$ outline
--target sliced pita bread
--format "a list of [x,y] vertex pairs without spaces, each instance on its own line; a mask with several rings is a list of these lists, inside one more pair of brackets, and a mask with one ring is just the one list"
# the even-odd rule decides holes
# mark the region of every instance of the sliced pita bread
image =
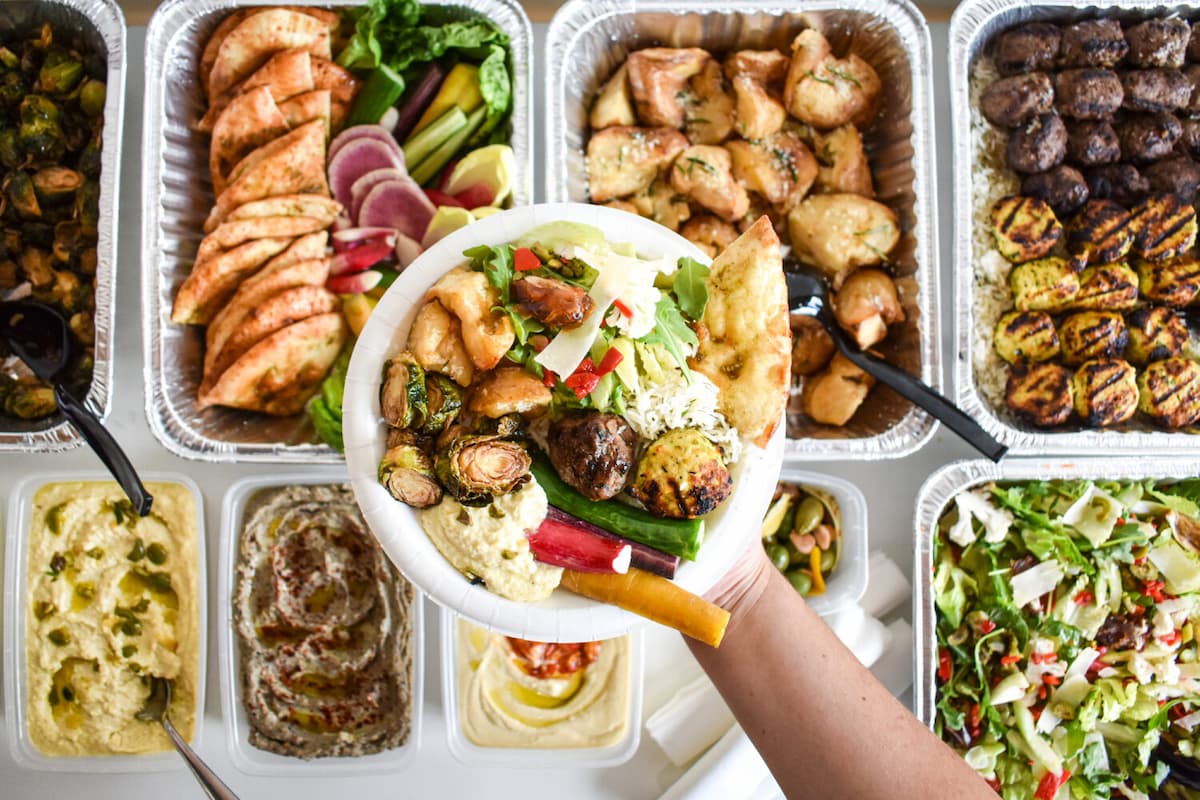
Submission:
[[301,48],[316,56],[328,59],[331,55],[331,28],[317,17],[281,8],[273,8],[249,16],[236,25],[221,42],[208,77],[208,97],[217,97],[252,73],[278,51],[296,48]]
[[207,324],[215,311],[233,292],[243,277],[251,273],[270,258],[281,252],[291,243],[292,239],[278,238],[274,239],[256,239],[196,264],[177,292],[171,318],[177,324]]
[[328,235],[324,230],[297,238],[287,249],[272,259],[256,273],[245,279],[245,283],[252,284],[267,277],[274,270],[302,261],[325,258]]
[[250,161],[250,165],[231,174],[231,183],[217,199],[216,208],[217,219],[221,219],[235,208],[249,202],[275,196],[302,193],[329,194],[325,168],[325,123],[321,120],[313,120],[268,144],[246,157],[243,162]]
[[348,70],[327,59],[314,56],[312,60],[314,87],[318,89],[328,89],[331,93],[331,122],[333,131],[340,131],[348,118],[351,107],[361,86],[361,80]]
[[327,225],[321,219],[297,216],[276,216],[225,222],[204,238],[199,247],[196,261],[202,261],[222,250],[228,250],[253,239],[272,238],[294,238],[326,229]]
[[298,194],[272,197],[244,204],[230,212],[225,221],[281,216],[305,216],[322,220],[327,226],[332,224],[342,209],[341,205],[331,198],[312,194]]
[[198,67],[198,74],[203,91],[207,94],[209,77],[221,45],[230,32],[242,21],[253,13],[255,13],[260,9],[239,9],[227,15],[218,25],[206,42]]
[[302,93],[291,98],[278,105],[289,127],[294,128],[315,119],[323,120],[326,125],[326,135],[328,139],[331,122],[331,92],[326,89],[318,89],[310,92]]
[[276,331],[314,315],[332,312],[341,309],[340,299],[322,286],[300,285],[285,290],[269,298],[246,314],[225,341],[220,349],[206,353],[206,369],[200,391],[206,393],[224,371],[253,346]]
[[284,135],[293,127],[273,98],[268,87],[258,87],[235,97],[221,114],[213,128],[210,149],[210,170],[213,180],[214,193],[218,195],[226,188],[227,178],[232,168],[251,152]]
[[216,121],[227,106],[236,97],[258,87],[267,87],[277,104],[293,96],[314,89],[311,54],[302,48],[295,48],[276,53],[260,68],[238,85],[216,98],[210,98],[210,107],[195,127],[202,132],[212,132]]
[[707,280],[709,298],[702,321],[708,330],[691,362],[693,368],[710,378],[719,389],[718,408],[740,435],[765,448],[782,416],[788,398],[791,341],[786,288],[779,240],[768,217],[762,216],[713,260]]
[[340,311],[313,316],[277,331],[253,346],[224,372],[210,391],[198,396],[198,408],[221,405],[263,412],[274,415],[289,415],[300,411],[336,359],[347,337],[346,325]]

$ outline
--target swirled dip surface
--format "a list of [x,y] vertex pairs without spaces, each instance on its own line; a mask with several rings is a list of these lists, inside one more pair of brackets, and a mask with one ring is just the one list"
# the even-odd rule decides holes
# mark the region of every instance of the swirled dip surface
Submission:
[[262,750],[305,758],[363,755],[397,747],[407,740],[411,726],[412,670],[411,587],[394,569],[367,528],[347,486],[293,486],[261,491],[249,501],[241,536],[234,599],[234,619],[239,642],[243,700],[251,730],[250,743]]
[[65,482],[45,485],[34,495],[27,566],[26,649],[28,675],[28,731],[31,742],[40,752],[53,756],[136,754],[173,749],[160,725],[134,719],[148,697],[150,675],[174,681],[169,717],[183,736],[191,740],[195,721],[199,650],[197,511],[192,493],[177,483],[147,482],[154,499],[152,515],[139,519],[118,484],[111,482]]

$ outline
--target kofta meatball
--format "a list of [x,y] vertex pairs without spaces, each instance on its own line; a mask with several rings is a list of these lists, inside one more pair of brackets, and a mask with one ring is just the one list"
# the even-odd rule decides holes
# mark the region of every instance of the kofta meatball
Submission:
[[1193,62],[1200,62],[1200,26],[1193,26],[1190,35],[1188,45],[1186,51],[1186,60]]
[[1191,115],[1200,115],[1200,65],[1190,64],[1183,68],[1181,72],[1190,87],[1189,99],[1179,109],[1181,113]]
[[1053,83],[1047,73],[1035,72],[1003,78],[992,83],[980,95],[980,106],[983,116],[994,124],[1004,127],[1015,127],[1038,115],[1051,110],[1054,97]]
[[1118,136],[1111,123],[1105,119],[1096,121],[1077,121],[1068,127],[1067,159],[1073,163],[1086,167],[1114,163],[1120,160],[1121,153]]
[[1177,144],[1177,149],[1180,151],[1190,155],[1200,157],[1200,119],[1180,119],[1181,131],[1181,136]]
[[1117,73],[1111,69],[1099,68],[1083,68],[1059,72],[1055,79],[1055,106],[1062,115],[1076,119],[1104,119],[1112,117],[1121,106],[1124,98],[1124,89]]
[[1057,363],[1047,362],[1029,366],[1019,365],[1010,368],[1006,388],[1006,403],[1011,410],[1037,427],[1051,427],[1063,424],[1069,419],[1073,409],[1073,402],[1070,371]]
[[628,490],[631,495],[642,503],[650,513],[661,517],[690,519],[705,515],[714,509],[729,496],[733,487],[732,477],[723,462],[720,449],[695,428],[671,429],[651,443],[638,462],[635,476]]
[[1017,172],[1028,173],[1043,172],[1061,163],[1066,157],[1067,130],[1061,118],[1055,114],[1047,113],[1038,116],[1012,132],[1007,147],[1007,162],[1010,168]]
[[1124,358],[1138,366],[1181,354],[1190,337],[1189,330],[1183,318],[1176,310],[1163,306],[1141,306],[1127,316],[1128,341]]
[[1062,28],[1059,65],[1065,67],[1112,67],[1124,58],[1129,49],[1120,23],[1114,19],[1083,20]]
[[1085,424],[1091,427],[1106,427],[1128,421],[1137,410],[1139,398],[1136,370],[1130,363],[1118,358],[1100,358],[1084,362],[1075,372],[1071,380],[1075,411]]
[[1023,181],[1021,187],[1021,194],[1038,198],[1046,202],[1060,219],[1074,212],[1086,202],[1089,196],[1089,190],[1083,175],[1075,168],[1064,165],[1060,165],[1048,171],[1027,176]]
[[1122,82],[1124,93],[1124,107],[1135,111],[1154,112],[1174,111],[1188,104],[1193,92],[1193,82],[1178,69],[1159,69],[1133,70],[1123,73]]
[[551,423],[547,437],[547,450],[551,463],[562,480],[593,501],[606,500],[618,494],[624,487],[628,476],[634,465],[634,449],[637,437],[628,423],[620,416],[589,411],[569,413]]
[[1189,23],[1180,19],[1167,19],[1157,18],[1144,21],[1126,31],[1126,39],[1129,45],[1128,62],[1134,66],[1143,68],[1154,67],[1180,68],[1183,64],[1191,33]]
[[1191,158],[1185,155],[1178,155],[1163,160],[1149,166],[1142,172],[1148,182],[1150,191],[1157,193],[1166,193],[1175,195],[1187,203],[1193,203],[1200,188],[1200,166]]
[[1135,166],[1125,163],[1098,166],[1088,171],[1086,175],[1090,198],[1094,200],[1109,199],[1121,205],[1130,206],[1137,203],[1149,190],[1149,182]]
[[1056,25],[1045,23],[1031,23],[1003,33],[998,37],[995,52],[995,60],[997,67],[1002,74],[1009,75],[1052,68],[1055,64],[1059,52],[1061,36],[1060,30]]
[[1182,135],[1182,128],[1177,118],[1167,113],[1129,115],[1127,119],[1122,120],[1115,126],[1120,142],[1121,151],[1124,158],[1139,163],[1145,163],[1159,160],[1169,155]]

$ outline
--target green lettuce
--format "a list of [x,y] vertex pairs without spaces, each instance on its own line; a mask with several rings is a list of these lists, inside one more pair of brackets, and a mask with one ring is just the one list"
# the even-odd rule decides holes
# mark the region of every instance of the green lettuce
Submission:
[[342,408],[346,376],[354,343],[352,340],[340,353],[329,373],[321,384],[319,391],[308,404],[308,415],[318,436],[325,442],[340,452],[344,450],[342,426]]

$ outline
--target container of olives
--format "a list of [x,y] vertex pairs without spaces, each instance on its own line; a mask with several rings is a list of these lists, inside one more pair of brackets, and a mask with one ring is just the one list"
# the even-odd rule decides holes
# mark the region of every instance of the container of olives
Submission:
[[769,558],[818,614],[829,614],[857,601],[865,591],[868,577],[867,512],[865,497],[859,488],[844,480],[814,472],[785,468],[781,473],[775,496],[764,517],[761,540]]

